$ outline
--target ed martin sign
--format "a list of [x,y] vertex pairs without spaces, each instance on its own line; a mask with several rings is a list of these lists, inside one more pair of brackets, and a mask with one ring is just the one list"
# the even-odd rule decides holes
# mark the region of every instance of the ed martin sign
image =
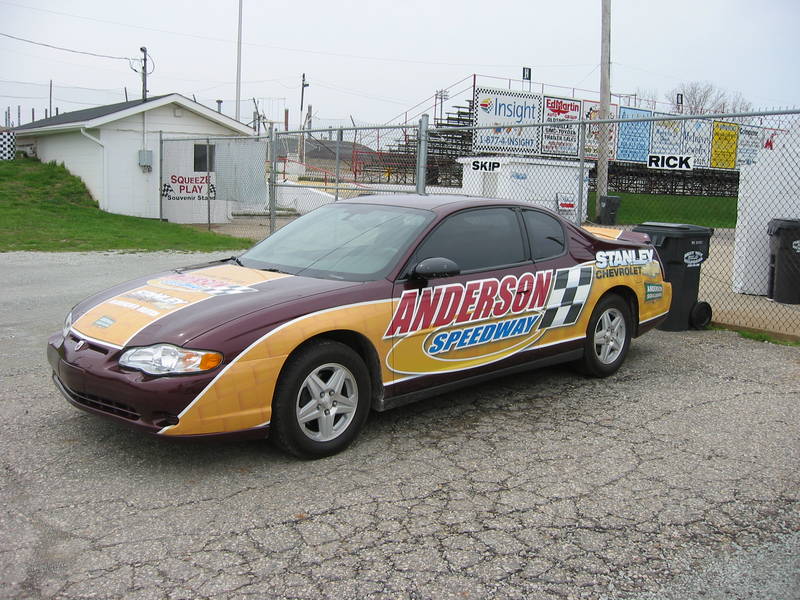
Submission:
[[684,170],[686,171],[693,170],[693,155],[687,155],[653,154],[649,154],[648,159],[647,168],[673,170]]

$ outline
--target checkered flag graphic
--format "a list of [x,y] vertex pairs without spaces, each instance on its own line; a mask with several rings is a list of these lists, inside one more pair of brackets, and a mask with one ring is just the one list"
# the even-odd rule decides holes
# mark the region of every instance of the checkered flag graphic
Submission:
[[572,325],[577,321],[588,298],[591,289],[593,277],[593,267],[591,265],[574,267],[567,269],[561,269],[556,272],[554,284],[540,324],[540,329]]
[[164,183],[162,186],[161,192],[161,196],[163,197],[167,197],[171,194],[174,194],[174,191],[170,183]]
[[238,294],[257,291],[254,288],[245,286],[231,284],[231,285],[220,286],[212,288],[207,288],[203,290],[203,292],[212,296],[218,296],[234,294]]
[[4,131],[0,133],[0,160],[12,160],[15,158],[16,148],[15,132]]
[[216,199],[216,189],[214,184],[209,184],[209,189],[208,194],[211,199]]

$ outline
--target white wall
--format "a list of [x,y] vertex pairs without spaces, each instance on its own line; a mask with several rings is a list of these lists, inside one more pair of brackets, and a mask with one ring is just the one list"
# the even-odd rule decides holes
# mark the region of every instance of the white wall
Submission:
[[[99,145],[84,136],[79,132],[70,132],[36,137],[36,152],[39,159],[45,163],[53,161],[57,163],[63,163],[70,173],[81,178],[86,185],[93,198],[102,206],[104,201],[103,176],[103,150]],[[95,137],[100,137],[101,133],[97,130],[90,130],[86,132]]]
[[[155,144],[157,148],[158,131],[163,131],[164,137],[197,136],[218,136],[241,135],[225,127],[187,110],[174,104],[164,105],[147,111],[147,129],[156,136]],[[120,130],[137,131],[141,136],[142,126],[142,117],[140,113],[111,123],[107,126]]]
[[800,124],[796,123],[790,130],[775,138],[774,149],[760,149],[753,164],[742,166],[740,172],[737,223],[735,236],[734,255],[731,284],[733,292],[755,295],[764,295],[768,294],[770,241],[768,227],[770,219],[800,219],[800,177],[796,168],[800,161]]
[[138,162],[138,152],[141,147],[141,132],[119,130],[112,125],[102,128],[102,138],[105,148],[107,187],[107,199],[100,204],[101,209],[113,213],[149,218],[159,218],[158,145],[157,135],[148,139],[147,148],[153,151],[153,166],[150,172],[143,171]]
[[[462,191],[466,194],[486,197],[501,198],[526,201],[559,213],[565,218],[574,222],[578,203],[582,206],[582,221],[587,219],[588,175],[591,163],[587,161],[584,165],[583,197],[580,203],[578,197],[580,170],[580,162],[533,157],[528,158],[475,156],[456,159],[463,165]],[[473,164],[476,160],[479,163],[494,163],[493,171],[476,170]],[[571,202],[576,206],[572,209],[559,209],[559,199]]]

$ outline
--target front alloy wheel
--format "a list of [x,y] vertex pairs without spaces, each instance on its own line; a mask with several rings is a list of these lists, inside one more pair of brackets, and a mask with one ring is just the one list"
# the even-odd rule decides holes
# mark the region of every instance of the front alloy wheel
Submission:
[[327,363],[313,370],[301,384],[295,407],[297,421],[303,433],[309,438],[318,442],[328,442],[341,435],[353,421],[359,401],[357,384],[353,375],[345,366],[337,363]]
[[272,405],[271,437],[275,443],[285,450],[301,458],[318,458],[332,455],[346,448],[356,437],[365,423],[371,407],[371,390],[369,373],[360,355],[347,345],[328,339],[318,339],[306,343],[288,359],[277,385]]

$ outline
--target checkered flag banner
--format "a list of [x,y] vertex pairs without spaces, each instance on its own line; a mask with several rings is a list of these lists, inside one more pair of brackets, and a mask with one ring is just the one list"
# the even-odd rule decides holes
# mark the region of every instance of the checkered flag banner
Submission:
[[589,265],[573,267],[568,269],[561,269],[556,272],[555,279],[540,325],[541,329],[571,325],[576,323],[588,298],[591,288],[593,277],[593,267]]
[[174,191],[170,183],[164,183],[162,186],[161,192],[161,196],[163,197],[167,197],[172,194],[174,194]]
[[16,147],[15,133],[10,131],[2,131],[0,134],[0,160],[11,160],[15,159]]
[[209,186],[208,194],[211,199],[216,199],[216,189],[215,185],[210,183]]

